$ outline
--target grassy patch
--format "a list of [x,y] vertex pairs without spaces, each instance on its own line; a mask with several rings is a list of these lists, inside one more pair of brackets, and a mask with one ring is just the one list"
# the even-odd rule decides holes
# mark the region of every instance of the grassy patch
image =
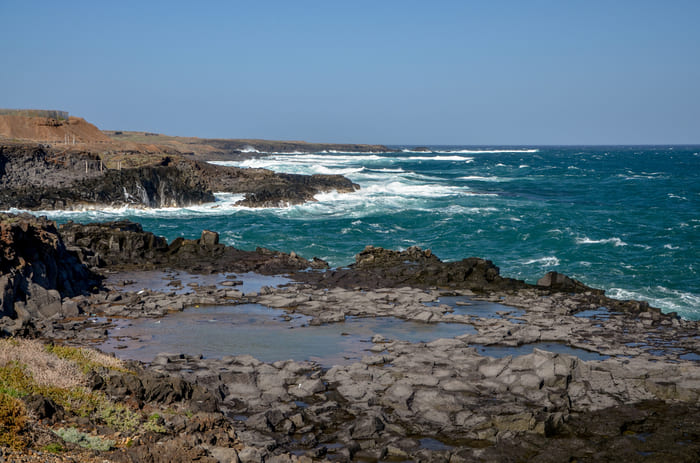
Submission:
[[59,358],[74,362],[83,373],[87,373],[92,370],[97,370],[104,368],[124,372],[130,372],[124,367],[124,362],[114,357],[102,353],[92,349],[53,345],[47,345],[45,348],[47,352],[53,354]]
[[61,453],[65,451],[65,449],[61,444],[57,443],[50,443],[42,448],[42,451],[50,453]]

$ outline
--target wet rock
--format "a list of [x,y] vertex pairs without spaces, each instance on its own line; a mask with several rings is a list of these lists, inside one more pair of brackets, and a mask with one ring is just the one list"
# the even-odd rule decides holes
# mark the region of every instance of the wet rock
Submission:
[[565,292],[579,293],[586,292],[594,292],[597,294],[603,294],[603,291],[594,289],[587,286],[582,283],[567,276],[554,271],[549,272],[543,277],[537,281],[537,285],[558,291]]

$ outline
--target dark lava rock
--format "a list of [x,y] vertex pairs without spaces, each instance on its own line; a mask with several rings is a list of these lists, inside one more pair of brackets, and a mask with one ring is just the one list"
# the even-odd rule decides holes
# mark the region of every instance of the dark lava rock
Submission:
[[124,452],[115,452],[109,455],[112,461],[125,462],[174,463],[189,463],[195,461],[203,463],[219,463],[219,460],[209,455],[205,449],[201,447],[192,445],[183,439],[170,439],[156,443],[141,445],[128,449]]
[[119,221],[106,223],[78,224],[71,222],[61,225],[61,232],[66,242],[75,247],[85,262],[97,267],[108,267],[114,269],[134,269],[175,268],[204,273],[227,272],[245,272],[252,271],[265,274],[278,274],[314,268],[326,268],[328,264],[317,259],[311,261],[289,254],[258,248],[254,251],[244,251],[219,243],[218,233],[205,230],[199,239],[192,240],[177,238],[168,245],[166,239],[144,231],[140,225],[129,221]]
[[214,201],[214,197],[208,187],[207,181],[191,170],[183,169],[176,165],[154,165],[125,169],[106,169],[96,153],[62,153],[33,145],[0,146],[0,208],[7,209],[14,207],[25,209],[60,209],[89,204],[95,204],[116,206],[131,205],[150,207],[182,206]]
[[[36,318],[47,318],[62,314],[62,298],[86,294],[99,285],[100,278],[91,272],[65,245],[58,232],[55,223],[42,217],[38,218],[28,214],[0,214],[0,316],[27,322]],[[78,307],[71,307],[72,314]]]
[[323,274],[311,274],[307,277],[299,276],[300,278],[326,286],[340,286],[348,288],[359,287],[369,288],[392,287],[408,285],[423,287],[437,286],[447,288],[471,289],[477,291],[515,289],[529,286],[522,281],[500,277],[498,268],[491,261],[473,257],[456,262],[443,262],[429,250],[423,250],[415,246],[403,251],[396,251],[368,246],[356,256],[356,261],[350,268],[327,271]]
[[55,416],[59,418],[63,415],[63,408],[51,399],[37,394],[23,397],[27,410],[39,419],[53,419]]
[[247,169],[228,166],[217,166],[176,156],[153,155],[144,157],[145,166],[120,169],[107,169],[99,154],[90,152],[64,152],[34,144],[0,144],[0,209],[20,208],[25,209],[59,209],[79,207],[89,204],[94,205],[151,207],[178,207],[215,201],[212,191],[246,194],[239,204],[251,207],[283,206],[313,201],[316,193],[328,191],[351,192],[360,187],[341,175],[314,175],[280,174],[264,169]]
[[604,291],[592,288],[587,286],[582,283],[567,276],[554,271],[549,272],[543,277],[537,281],[537,285],[543,287],[561,292],[581,293],[586,292],[592,292],[596,294],[603,294]]

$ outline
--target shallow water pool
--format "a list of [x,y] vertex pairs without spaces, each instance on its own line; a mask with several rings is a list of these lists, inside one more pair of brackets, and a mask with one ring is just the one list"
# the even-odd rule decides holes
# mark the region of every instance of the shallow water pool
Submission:
[[243,304],[224,306],[208,306],[190,309],[158,319],[140,319],[116,320],[108,340],[98,347],[121,357],[149,362],[160,352],[178,352],[215,358],[230,355],[248,354],[267,362],[290,359],[299,360],[313,360],[325,367],[352,363],[361,359],[373,345],[370,339],[377,333],[388,339],[415,342],[428,342],[441,338],[452,338],[460,335],[477,333],[471,325],[441,323],[429,324],[407,321],[391,317],[364,318],[347,317],[344,323],[337,323],[314,326],[309,325],[310,317],[269,308],[259,304]]

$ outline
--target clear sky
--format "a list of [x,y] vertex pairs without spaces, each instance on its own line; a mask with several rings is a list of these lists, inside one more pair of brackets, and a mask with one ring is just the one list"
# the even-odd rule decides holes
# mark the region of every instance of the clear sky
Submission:
[[82,117],[104,129],[138,130],[188,136],[398,144],[607,144],[700,143],[700,0],[478,1],[186,1],[54,1],[0,0],[0,107],[61,109]]

